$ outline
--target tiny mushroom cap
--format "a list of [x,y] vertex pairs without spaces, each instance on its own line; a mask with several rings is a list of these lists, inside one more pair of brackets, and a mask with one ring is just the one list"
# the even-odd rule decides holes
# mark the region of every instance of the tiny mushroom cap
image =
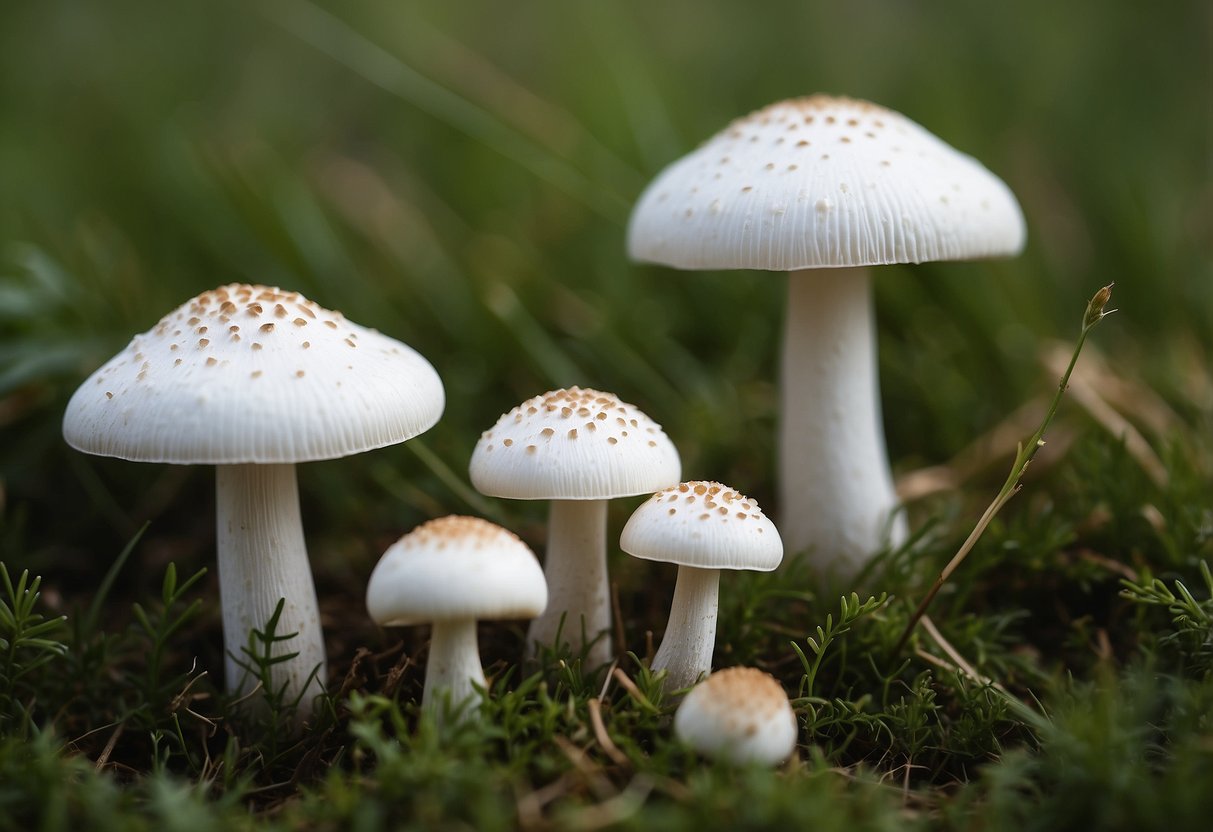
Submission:
[[98,370],[73,395],[64,417],[64,439],[83,452],[137,461],[185,464],[295,463],[341,457],[405,441],[429,429],[444,409],[444,389],[432,365],[413,349],[374,330],[362,327],[296,293],[259,285],[230,284],[201,294],[171,312]]
[[718,482],[691,481],[656,492],[632,514],[622,533],[620,543],[622,549],[635,557],[702,569],[739,569],[759,571],[772,571],[782,562],[783,546],[779,532],[755,501]]
[[422,524],[389,547],[373,571],[367,590],[367,608],[372,619],[383,626],[401,626],[461,619],[511,620],[532,618],[543,612],[547,602],[547,588],[542,571],[534,554],[516,535],[490,522],[474,517],[446,516]]
[[610,393],[573,387],[544,393],[521,404],[502,416],[477,442],[470,465],[472,483],[482,494],[513,499],[604,500],[646,493],[679,480],[681,465],[677,450],[661,428],[643,412]]
[[739,764],[775,765],[787,759],[794,752],[798,731],[795,714],[783,689],[771,675],[751,667],[733,667],[714,673],[691,690],[681,702],[674,719],[674,731],[680,740],[703,755]]
[[685,269],[755,269],[776,271],[965,259],[1016,254],[1023,246],[1026,232],[1022,211],[1008,187],[978,161],[958,151],[903,115],[866,101],[822,95],[777,102],[740,119],[659,174],[637,202],[627,231],[630,257]]

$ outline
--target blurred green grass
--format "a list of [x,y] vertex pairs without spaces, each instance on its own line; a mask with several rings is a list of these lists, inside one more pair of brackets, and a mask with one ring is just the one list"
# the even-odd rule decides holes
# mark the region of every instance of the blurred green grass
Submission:
[[[307,467],[301,475],[314,559],[354,596],[386,541],[436,512],[485,510],[457,486],[478,433],[519,400],[560,384],[610,388],[660,420],[683,452],[687,476],[722,479],[771,504],[775,361],[784,277],[759,273],[695,274],[629,264],[622,243],[628,207],[651,175],[738,115],[783,97],[822,91],[865,97],[902,111],[1002,175],[1021,199],[1030,228],[1026,254],[1004,262],[884,268],[877,285],[883,389],[891,455],[898,470],[944,461],[1022,402],[1054,383],[1036,359],[1043,339],[1072,336],[1087,296],[1113,279],[1121,312],[1096,340],[1116,371],[1155,388],[1183,419],[1185,444],[1213,437],[1213,328],[1210,7],[1203,2],[1145,3],[774,2],[755,7],[720,2],[322,3],[288,0],[208,4],[50,2],[6,5],[0,13],[0,468],[4,491],[0,557],[85,586],[103,567],[91,553],[116,551],[146,516],[155,519],[145,558],[210,560],[209,473],[85,458],[64,448],[57,427],[67,397],[88,372],[190,295],[232,280],[281,284],[414,345],[436,365],[449,391],[446,416],[419,444]],[[542,505],[487,504],[536,541]]]

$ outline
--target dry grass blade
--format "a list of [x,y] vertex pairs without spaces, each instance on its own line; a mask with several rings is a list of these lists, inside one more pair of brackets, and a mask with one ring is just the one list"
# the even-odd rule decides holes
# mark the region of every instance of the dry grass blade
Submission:
[[592,727],[597,741],[609,758],[621,767],[630,767],[630,762],[610,737],[605,727],[601,711],[601,701],[597,698],[591,698],[588,702],[588,709]]

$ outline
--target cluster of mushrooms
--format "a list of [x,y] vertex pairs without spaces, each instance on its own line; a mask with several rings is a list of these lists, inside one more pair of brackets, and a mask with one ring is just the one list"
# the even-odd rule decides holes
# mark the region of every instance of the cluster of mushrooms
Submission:
[[[476,620],[531,619],[526,650],[565,645],[594,668],[613,659],[607,572],[607,500],[651,493],[623,528],[619,547],[636,557],[679,565],[666,633],[652,663],[671,692],[685,690],[673,726],[680,737],[702,753],[775,764],[795,749],[797,723],[780,683],[760,671],[739,667],[712,673],[720,569],[774,570],[787,549],[805,554],[823,573],[850,576],[879,548],[906,539],[905,515],[898,513],[881,427],[869,266],[1014,254],[1025,242],[1023,214],[1008,187],[988,170],[900,114],[863,101],[819,95],[777,103],[742,118],[661,173],[640,198],[628,227],[628,251],[634,259],[685,269],[747,269],[791,272],[781,374],[779,489],[782,536],[753,500],[718,482],[683,481],[679,454],[660,426],[634,406],[609,393],[574,387],[538,395],[503,415],[480,439],[471,458],[470,480],[486,496],[551,501],[544,569],[517,535],[479,518],[450,516],[428,521],[392,544],[373,571],[366,596],[369,613],[381,626],[432,624],[423,706],[444,700],[474,714],[475,690],[486,686],[476,641]],[[75,393],[64,416],[64,438],[80,451],[138,461],[215,465],[218,562],[229,692],[251,690],[249,652],[280,605],[276,630],[292,657],[271,665],[274,688],[306,702],[325,688],[325,650],[302,529],[295,464],[347,456],[408,440],[434,426],[445,408],[443,385],[431,364],[407,345],[345,319],[297,293],[258,285],[233,284],[202,293],[171,312],[94,373]]]

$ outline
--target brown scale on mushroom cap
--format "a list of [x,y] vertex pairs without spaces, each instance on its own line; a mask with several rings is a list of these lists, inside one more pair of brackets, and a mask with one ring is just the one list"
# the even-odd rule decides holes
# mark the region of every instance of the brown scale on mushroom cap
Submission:
[[511,531],[478,517],[458,515],[450,515],[428,521],[417,527],[404,537],[411,538],[417,546],[430,546],[457,540],[475,549],[486,548],[499,545],[503,542],[522,543],[521,539]]
[[689,481],[662,490],[651,496],[649,503],[679,503],[679,507],[694,509],[699,506],[716,512],[716,515],[708,514],[700,515],[704,520],[715,516],[724,523],[730,520],[766,520],[765,515],[755,501],[728,486],[712,481]]
[[738,569],[768,571],[777,568],[783,557],[783,544],[777,529],[754,500],[727,486],[714,481],[690,481],[658,491],[638,507],[626,524],[621,537],[621,549],[638,558],[704,569]]
[[703,698],[700,707],[705,711],[718,714],[721,721],[750,723],[758,719],[765,719],[771,717],[789,704],[788,696],[777,680],[770,674],[753,667],[732,667],[714,672],[701,684],[710,695]]
[[794,752],[798,731],[797,719],[787,696],[777,681],[767,673],[748,667],[733,667],[712,674],[688,693],[675,713],[674,730],[680,739],[703,754],[738,762],[774,765],[786,759]]
[[[231,284],[201,293],[168,314],[97,372],[111,396],[90,403],[78,392],[65,419],[65,438],[80,450],[137,460],[187,463],[264,462],[333,458],[403,440],[430,426],[442,409],[441,383],[427,361],[400,343],[346,320],[341,313],[326,309],[299,294],[259,285]],[[338,375],[350,360],[357,364],[358,383],[343,385]]]
[[661,173],[640,198],[629,224],[628,245],[632,258],[684,268],[741,268],[787,271],[825,266],[851,266],[917,262],[1012,254],[1022,246],[1025,226],[1018,206],[1006,185],[969,156],[960,153],[905,116],[870,102],[837,96],[815,95],[773,103],[738,119]]
[[503,414],[494,426],[482,434],[474,452],[470,468],[473,485],[486,494],[516,499],[605,499],[646,493],[677,480],[681,465],[676,451],[657,423],[635,406],[623,401],[613,394],[588,388],[572,387],[536,395]]
[[531,618],[541,613],[546,604],[547,593],[542,571],[533,553],[514,533],[477,517],[453,515],[430,520],[404,535],[388,548],[372,573],[367,592],[368,611],[379,624],[391,626],[464,618],[516,619]]

